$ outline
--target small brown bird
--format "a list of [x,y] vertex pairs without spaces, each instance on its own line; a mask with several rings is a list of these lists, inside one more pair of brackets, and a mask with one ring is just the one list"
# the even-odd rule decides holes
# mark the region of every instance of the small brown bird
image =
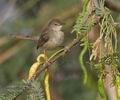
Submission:
[[49,22],[48,27],[43,31],[43,35],[42,33],[38,41],[37,48],[37,50],[40,46],[41,47],[45,49],[53,49],[59,46],[63,43],[64,39],[64,32],[60,29],[62,29],[63,23],[61,22],[57,19],[53,19],[53,20]]
[[36,44],[37,42],[37,49],[40,48],[42,48],[46,50],[53,49],[57,47],[61,46],[62,42],[63,44],[64,38],[64,32],[61,30],[63,26],[63,24],[60,20],[56,19],[54,19],[49,22],[47,27],[45,28],[40,36],[41,37],[35,36],[23,36],[19,35],[14,37],[21,39],[26,39],[34,41]]

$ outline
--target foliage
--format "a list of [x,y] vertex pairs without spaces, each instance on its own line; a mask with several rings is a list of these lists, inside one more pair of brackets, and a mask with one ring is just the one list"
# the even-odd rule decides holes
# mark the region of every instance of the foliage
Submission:
[[33,81],[35,82],[32,82],[31,87],[28,89],[27,94],[27,100],[45,100],[45,97],[43,89],[42,89],[40,84],[38,80],[38,83],[37,81]]
[[25,94],[28,96],[26,97],[30,99],[27,100],[33,100],[33,98],[34,96],[34,100],[44,100],[44,98],[45,98],[43,94],[43,90],[41,86],[39,81],[22,81],[24,82],[19,82],[6,87],[6,88],[0,90],[0,100],[13,100],[20,96],[20,95]]
[[[82,41],[83,39],[85,40],[84,43],[84,47],[80,54],[80,64],[82,69],[84,73],[84,83],[86,82],[87,78],[87,72],[85,66],[83,62],[83,56],[84,56],[87,49],[87,48],[91,49],[86,42],[88,41],[88,37],[86,33],[88,33],[95,24],[98,23],[96,19],[99,18],[100,31],[100,35],[96,41],[94,43],[92,47],[92,53],[90,56],[90,61],[93,61],[98,59],[98,62],[93,64],[92,66],[96,66],[92,68],[96,68],[98,72],[98,89],[101,96],[103,100],[106,100],[106,95],[104,91],[105,91],[104,85],[103,82],[107,74],[113,73],[112,74],[112,78],[116,80],[111,82],[115,83],[119,83],[118,80],[120,80],[115,78],[116,76],[119,77],[118,74],[119,74],[118,69],[118,64],[119,60],[118,58],[118,54],[116,53],[118,48],[117,45],[117,35],[115,25],[115,23],[109,9],[105,7],[105,0],[100,0],[99,3],[99,7],[98,5],[94,5],[94,7],[91,5],[92,11],[90,9],[89,5],[83,4],[85,5],[82,13],[80,13],[77,19],[76,24],[74,27],[73,32],[76,32],[77,37],[82,37]],[[106,73],[106,66],[110,66],[111,68],[111,72]],[[94,0],[93,0],[91,4],[94,4]],[[118,96],[119,99],[119,93],[117,90]],[[118,88],[116,89],[119,89],[119,86],[117,86]],[[88,0],[84,0],[86,1]],[[87,38],[85,39],[83,38]],[[114,43],[113,41],[114,39]]]
[[[87,62],[85,56],[88,51],[89,53],[89,59],[90,64],[95,71],[96,69],[98,79],[97,81],[97,85],[98,91],[100,95],[103,100],[106,100],[107,97],[105,92],[104,83],[106,77],[108,73],[107,71],[106,73],[106,65],[109,66],[112,76],[113,79],[111,83],[116,87],[117,94],[118,100],[120,99],[120,74],[118,68],[119,62],[118,41],[117,37],[118,38],[116,29],[116,25],[109,9],[105,7],[105,0],[99,0],[99,3],[97,5],[92,2],[96,0],[84,0],[83,8],[82,12],[80,12],[76,20],[74,27],[72,27],[72,32],[76,33],[76,38],[80,38],[80,46],[84,46],[79,54],[79,60],[80,66],[83,72],[84,77],[83,78],[83,83],[85,84],[89,82],[89,80],[93,82],[89,83],[89,86],[85,85],[85,87],[80,83],[82,83],[79,78],[81,78],[77,76],[82,76],[77,73],[76,72],[71,75],[71,73],[66,71],[67,68],[62,66],[68,66],[69,69],[74,70],[75,66],[79,66],[74,58],[75,54],[74,54],[67,58],[66,61],[69,59],[68,63],[65,65],[66,64],[61,65],[61,59],[59,65],[60,65],[59,69],[63,71],[61,71],[57,72],[55,76],[53,72],[50,73],[54,75],[53,76],[58,78],[56,84],[60,86],[58,86],[54,87],[61,87],[62,89],[61,90],[64,94],[66,98],[71,99],[71,97],[68,98],[68,96],[74,95],[72,98],[76,100],[83,97],[79,97],[84,94],[86,95],[84,97],[88,97],[90,96],[86,94],[85,88],[83,91],[82,87],[86,88],[93,89],[95,86],[95,79],[89,79],[88,70],[89,72],[86,62]],[[51,19],[51,17],[56,16],[67,21],[68,20],[68,24],[72,24],[70,22],[75,19],[75,12],[70,15],[69,14],[69,10],[71,14],[72,10],[70,8],[70,7],[79,0],[70,0],[70,2],[63,0],[54,0],[50,3],[46,0],[40,0],[41,4],[36,1],[29,0],[24,2],[23,3],[22,7],[19,3],[17,4],[21,7],[16,10],[22,13],[18,14],[24,15],[26,16],[23,16],[18,20],[11,23],[7,23],[8,29],[7,27],[7,32],[11,32],[11,30],[18,33],[18,30],[20,32],[37,33],[42,29],[39,28],[43,27],[43,23],[46,23],[48,19]],[[37,62],[33,64],[29,71],[29,79],[26,81],[21,82],[13,84],[7,87],[0,90],[0,99],[3,100],[11,100],[24,95],[25,93],[25,97],[29,100],[45,100],[45,99],[49,100],[50,95],[49,84],[49,74],[48,70],[46,71],[45,72],[44,80],[43,78],[44,83],[43,85],[40,81],[36,79],[32,80],[37,71],[40,67],[45,61],[43,61],[41,65],[38,60],[37,58]],[[6,54],[5,50],[13,45],[14,45],[15,49],[11,49],[12,53],[16,54],[17,53],[16,57],[13,56],[11,61],[9,61],[1,66],[5,66],[5,70],[0,70],[0,72],[8,72],[12,69],[6,67],[10,64],[8,63],[11,62],[11,66],[23,66],[22,68],[18,67],[20,68],[15,67],[18,71],[14,70],[14,72],[18,74],[19,70],[25,68],[28,72],[28,66],[30,66],[33,62],[33,57],[35,53],[31,51],[33,51],[33,44],[26,42],[24,47],[23,42],[19,41],[17,41],[17,42],[13,40],[14,43],[12,43],[8,45],[2,46],[2,49],[0,50],[1,54]],[[91,30],[94,26],[99,24],[100,28],[100,35],[92,45],[90,43],[88,39],[88,35]],[[63,51],[65,49],[61,49],[54,53],[52,55],[49,59],[56,57],[59,53]],[[61,84],[63,83],[60,84],[60,80],[65,81],[64,85]],[[74,83],[68,81],[69,77],[73,82]],[[66,12],[66,9],[60,9],[62,8],[66,8],[66,5],[68,8]],[[12,71],[12,77],[16,78]],[[38,10],[40,8],[42,8],[43,12]],[[73,52],[75,53],[79,49],[77,49]],[[0,60],[4,62],[8,61],[6,60]],[[7,59],[5,55],[2,57]],[[60,74],[60,78],[56,77]],[[92,76],[93,72],[89,74]],[[74,90],[73,88],[69,89],[70,87],[74,87]],[[44,5],[46,6],[41,6],[42,3]],[[23,51],[18,52],[20,49]],[[78,54],[76,54],[76,55],[78,59]],[[63,79],[65,75],[66,79]],[[95,94],[96,90],[95,88],[94,93]],[[55,81],[54,78],[51,80]],[[77,88],[79,91],[76,92]],[[11,56],[9,54],[8,58]],[[47,91],[49,93],[46,95]],[[0,75],[1,78],[3,76],[1,75]],[[77,82],[76,79],[76,75],[77,77]],[[48,2],[47,4],[44,2]],[[94,4],[93,6],[90,4]],[[10,42],[9,40],[6,42]],[[18,61],[19,59],[19,63],[18,65]],[[9,76],[11,75],[6,75]],[[95,95],[94,98],[95,100]]]

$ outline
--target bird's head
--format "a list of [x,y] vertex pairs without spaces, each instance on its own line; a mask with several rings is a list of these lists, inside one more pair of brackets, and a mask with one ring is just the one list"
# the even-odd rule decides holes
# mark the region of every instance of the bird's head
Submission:
[[64,23],[63,23],[58,19],[54,19],[50,21],[48,25],[49,29],[55,30],[56,31],[60,31],[62,28]]

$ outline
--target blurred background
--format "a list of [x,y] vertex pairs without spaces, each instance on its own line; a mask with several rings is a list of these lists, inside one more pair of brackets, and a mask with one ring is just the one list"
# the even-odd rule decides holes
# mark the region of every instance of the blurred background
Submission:
[[[70,42],[74,37],[75,39],[75,34],[72,34],[71,31],[76,19],[78,14],[81,10],[82,6],[82,1],[80,0],[0,0],[0,88],[4,87],[14,82],[19,81],[28,77],[28,74],[30,66],[34,63],[36,58],[38,54],[42,52],[41,50],[36,50],[36,44],[30,41],[16,39],[11,36],[11,34],[20,35],[20,34],[25,35],[40,35],[42,31],[49,21],[54,18],[57,18],[66,23],[64,27],[65,37],[66,35],[64,45],[65,45]],[[96,100],[98,95],[97,92],[97,83],[96,85],[97,77],[95,71],[89,66],[87,66],[88,73],[89,77],[87,85],[83,85],[83,74],[80,67],[78,58],[81,50],[80,46],[76,46],[69,54],[62,58],[57,61],[51,68],[50,83],[52,94],[52,100]],[[114,17],[116,21],[120,22],[120,17],[117,13],[113,12]],[[87,55],[86,53],[86,58],[85,62],[88,62],[88,58],[89,52]],[[54,53],[54,50],[50,52]]]

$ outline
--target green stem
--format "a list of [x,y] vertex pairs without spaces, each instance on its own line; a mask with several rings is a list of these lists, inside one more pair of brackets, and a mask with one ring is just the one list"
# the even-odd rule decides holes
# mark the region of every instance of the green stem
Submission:
[[83,7],[83,12],[85,12],[87,8],[87,6],[89,2],[89,0],[84,0],[83,3],[84,4]]
[[80,64],[84,74],[84,79],[83,83],[86,84],[87,80],[87,71],[85,66],[84,63],[83,59],[88,47],[87,43],[85,43],[84,47],[81,53],[80,54],[79,58]]
[[53,58],[60,53],[64,51],[64,47],[63,49],[61,49],[54,53],[48,60],[49,61]]

